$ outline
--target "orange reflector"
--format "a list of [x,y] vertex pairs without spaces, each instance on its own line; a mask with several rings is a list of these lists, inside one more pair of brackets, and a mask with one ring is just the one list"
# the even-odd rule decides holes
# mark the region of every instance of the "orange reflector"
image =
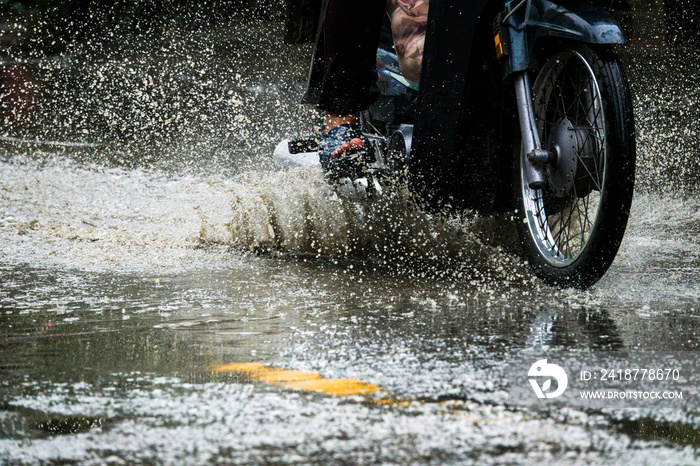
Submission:
[[503,44],[501,38],[500,32],[497,32],[495,36],[494,35],[494,40],[496,51],[496,56],[499,61],[503,56],[504,54]]

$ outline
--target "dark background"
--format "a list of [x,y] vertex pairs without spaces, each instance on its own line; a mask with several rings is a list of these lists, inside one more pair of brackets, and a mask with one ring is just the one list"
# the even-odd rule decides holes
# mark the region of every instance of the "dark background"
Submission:
[[224,20],[236,15],[271,20],[283,20],[285,8],[284,0],[206,0],[202,1],[186,0],[165,0],[161,1],[143,0],[129,1],[125,0],[107,1],[83,0],[30,0],[24,1],[0,0],[0,54],[22,53],[31,55],[61,53],[73,43],[103,36],[116,37],[120,35],[160,35],[174,29],[201,26],[203,22],[214,22]]
[[[174,28],[195,27],[205,22],[216,22],[235,16],[247,16],[253,18],[281,21],[285,16],[287,4],[286,0],[161,0],[111,1],[77,0],[64,1],[54,0],[0,0],[0,53],[50,54],[62,52],[72,43],[111,33],[115,35],[129,34],[144,35],[162,34]],[[633,38],[663,35],[666,40],[696,40],[700,29],[700,16],[696,3],[692,0],[595,0],[611,9],[623,23],[629,36]],[[304,0],[291,0],[296,3],[304,3]]]

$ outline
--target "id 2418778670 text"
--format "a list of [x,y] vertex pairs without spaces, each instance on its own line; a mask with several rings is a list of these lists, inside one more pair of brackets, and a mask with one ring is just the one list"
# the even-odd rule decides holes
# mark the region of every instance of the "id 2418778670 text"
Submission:
[[651,381],[678,381],[680,378],[680,371],[677,369],[636,369],[602,369],[598,371],[590,371],[584,370],[580,372],[579,380],[622,381],[644,380]]

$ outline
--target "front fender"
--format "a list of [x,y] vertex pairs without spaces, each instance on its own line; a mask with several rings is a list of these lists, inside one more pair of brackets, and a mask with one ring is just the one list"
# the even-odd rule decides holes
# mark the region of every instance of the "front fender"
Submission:
[[[502,24],[500,28],[506,38],[506,58],[503,62],[505,76],[530,68],[534,65],[534,50],[538,41],[548,38],[558,38],[593,44],[624,44],[626,39],[620,25],[604,8],[584,0],[530,0]],[[519,0],[506,1],[506,11],[502,18],[518,4]]]

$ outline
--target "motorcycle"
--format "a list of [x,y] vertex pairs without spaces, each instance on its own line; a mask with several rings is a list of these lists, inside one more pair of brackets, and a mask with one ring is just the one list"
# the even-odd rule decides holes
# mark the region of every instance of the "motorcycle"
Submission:
[[382,39],[377,55],[379,79],[374,87],[374,103],[360,116],[363,132],[373,145],[377,161],[369,166],[368,179],[379,180],[402,175],[411,191],[428,209],[472,209],[487,213],[512,211],[523,250],[535,274],[547,284],[586,289],[601,279],[613,262],[625,232],[633,196],[636,154],[634,120],[629,85],[613,47],[627,42],[621,28],[604,7],[585,0],[432,0],[429,8],[421,76],[417,87],[402,77],[398,58],[390,36]]

